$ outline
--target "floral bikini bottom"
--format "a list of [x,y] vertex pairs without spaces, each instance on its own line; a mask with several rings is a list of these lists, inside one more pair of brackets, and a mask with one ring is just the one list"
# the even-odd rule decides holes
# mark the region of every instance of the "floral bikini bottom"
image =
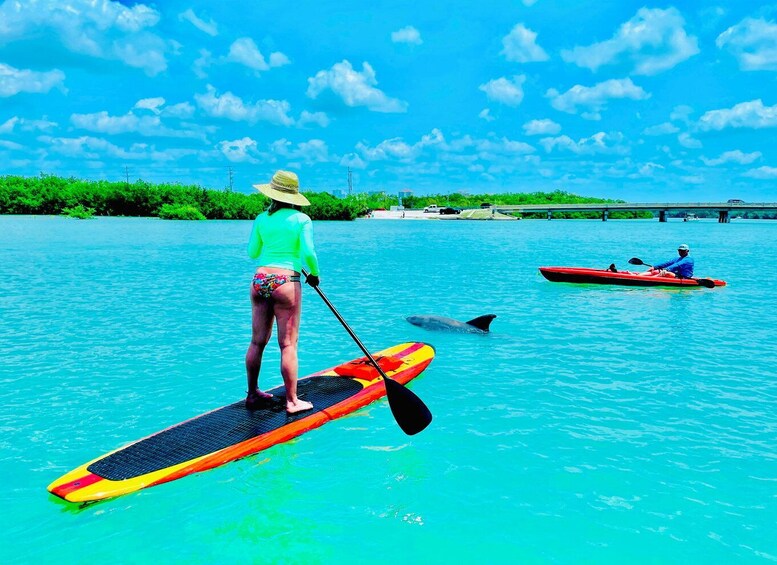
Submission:
[[300,282],[300,275],[290,275],[266,273],[255,273],[252,284],[254,291],[262,298],[267,299],[271,298],[274,291],[287,282]]

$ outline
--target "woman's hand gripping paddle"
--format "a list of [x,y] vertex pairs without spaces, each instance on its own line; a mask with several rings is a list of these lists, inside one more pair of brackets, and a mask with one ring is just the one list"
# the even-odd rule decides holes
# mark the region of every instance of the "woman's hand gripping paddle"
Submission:
[[[701,286],[708,288],[713,288],[716,286],[714,281],[710,279],[694,278],[690,278],[690,280],[694,280]],[[643,262],[641,259],[635,257],[627,261],[631,264],[636,265],[643,265],[652,268],[654,266]]]
[[[388,377],[332,304],[317,284],[317,277],[312,282],[316,283],[313,287],[376,369],[384,380],[388,402],[395,419],[402,430],[408,435],[415,435],[427,427],[432,420],[432,414],[420,398],[400,383]],[[313,276],[303,269],[302,273],[308,278]]]

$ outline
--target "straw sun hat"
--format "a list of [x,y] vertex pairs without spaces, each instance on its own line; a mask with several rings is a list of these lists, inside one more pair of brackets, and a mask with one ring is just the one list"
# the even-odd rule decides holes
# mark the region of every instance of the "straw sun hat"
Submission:
[[297,175],[293,172],[278,170],[273,176],[269,184],[257,184],[252,186],[265,195],[274,200],[295,205],[306,206],[311,205],[306,197],[299,192],[299,181]]

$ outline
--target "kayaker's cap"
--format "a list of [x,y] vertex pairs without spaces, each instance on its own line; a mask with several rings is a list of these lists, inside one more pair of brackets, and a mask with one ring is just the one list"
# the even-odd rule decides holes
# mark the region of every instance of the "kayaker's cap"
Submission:
[[678,250],[683,251],[690,251],[690,249],[688,245],[686,244],[681,244],[678,248]]

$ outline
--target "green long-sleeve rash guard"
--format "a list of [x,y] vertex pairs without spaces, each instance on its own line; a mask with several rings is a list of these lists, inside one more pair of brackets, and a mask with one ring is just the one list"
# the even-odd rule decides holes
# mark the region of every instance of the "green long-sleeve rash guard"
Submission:
[[303,264],[307,266],[311,275],[319,276],[320,272],[312,235],[312,221],[307,215],[297,210],[285,208],[277,211],[270,216],[266,211],[255,218],[248,246],[248,255],[253,259],[258,259],[258,266],[288,269],[300,272]]

